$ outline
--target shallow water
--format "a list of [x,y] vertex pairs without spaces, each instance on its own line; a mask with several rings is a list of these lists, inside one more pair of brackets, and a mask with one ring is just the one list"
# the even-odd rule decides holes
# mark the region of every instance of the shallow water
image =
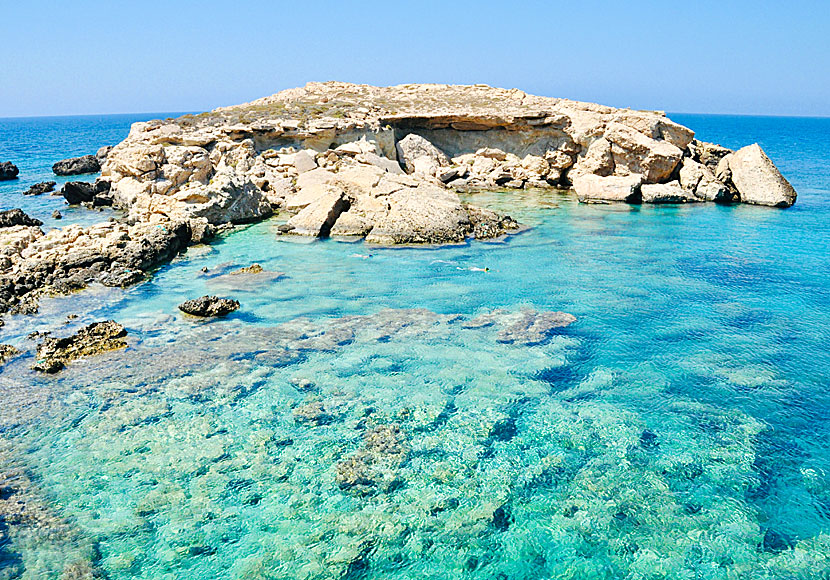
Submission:
[[[830,231],[830,120],[673,115],[705,139],[735,147],[758,140],[800,193],[796,206],[787,210],[740,206],[585,206],[558,192],[489,192],[470,196],[479,205],[507,211],[531,229],[504,241],[437,248],[377,248],[358,243],[277,238],[277,219],[237,230],[211,246],[195,247],[140,286],[125,290],[94,288],[75,296],[45,301],[36,317],[7,317],[1,340],[30,350],[0,371],[0,460],[10,484],[0,483],[0,497],[25,497],[25,518],[0,520],[0,575],[55,578],[67,567],[98,567],[111,578],[827,578],[830,573],[830,372]],[[31,373],[34,343],[24,336],[36,328],[61,333],[109,317],[129,328],[129,349],[76,363],[54,378]],[[500,343],[501,325],[470,328],[470,319],[496,309],[570,312],[578,321],[539,344]],[[236,297],[243,307],[223,321],[196,322],[176,312],[178,302],[207,293]],[[127,132],[124,118],[86,128],[56,158],[91,151]],[[56,198],[23,199],[10,185],[0,184],[4,207],[20,206],[43,220]],[[52,153],[31,141],[16,144],[31,176],[48,172]],[[232,276],[228,271],[257,262],[266,274]],[[0,158],[8,155],[8,121],[0,119]],[[96,221],[79,209],[64,221]]]

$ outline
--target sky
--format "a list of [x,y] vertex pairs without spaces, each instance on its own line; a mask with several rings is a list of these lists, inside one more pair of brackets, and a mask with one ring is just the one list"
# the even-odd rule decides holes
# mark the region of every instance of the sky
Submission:
[[113,113],[194,112],[248,101],[312,81],[336,80],[382,85],[416,82],[467,84],[482,83],[544,95],[590,101],[615,106],[694,113],[830,116],[830,5],[825,1],[710,0],[678,2],[621,1],[443,2],[330,2],[325,0],[257,1],[184,1],[0,0],[0,117]]

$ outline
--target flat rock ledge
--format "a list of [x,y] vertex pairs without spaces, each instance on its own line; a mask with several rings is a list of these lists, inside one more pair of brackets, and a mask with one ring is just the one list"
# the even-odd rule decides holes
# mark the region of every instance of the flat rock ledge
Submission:
[[111,320],[90,324],[69,337],[61,338],[47,337],[37,348],[37,359],[33,369],[45,373],[55,373],[63,369],[69,361],[123,348],[128,345],[124,339],[127,333],[123,326]]
[[203,317],[222,317],[236,310],[240,307],[240,303],[236,300],[206,295],[199,298],[188,300],[178,306],[179,310],[192,316]]

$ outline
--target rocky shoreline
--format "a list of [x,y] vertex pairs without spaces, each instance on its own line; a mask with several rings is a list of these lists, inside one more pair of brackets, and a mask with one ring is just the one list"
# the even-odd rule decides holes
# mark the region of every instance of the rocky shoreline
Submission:
[[[67,182],[60,191],[69,204],[112,206],[124,212],[127,218],[85,228],[73,225],[46,233],[35,222],[0,224],[0,312],[34,312],[40,294],[72,292],[93,282],[122,287],[142,280],[148,272],[193,244],[209,240],[217,228],[262,220],[280,212],[291,216],[278,230],[285,235],[362,238],[373,244],[443,244],[497,238],[521,229],[511,217],[463,202],[458,193],[483,189],[572,188],[582,203],[688,203],[692,202],[745,203],[789,208],[796,200],[795,191],[757,144],[735,151],[694,139],[694,133],[658,112],[614,108],[484,86],[418,85],[379,87],[332,82],[313,83],[252,102],[192,116],[134,124],[128,137],[117,146],[55,164],[55,174],[71,175],[102,170],[95,183]],[[26,191],[34,195],[50,190],[50,181]]]

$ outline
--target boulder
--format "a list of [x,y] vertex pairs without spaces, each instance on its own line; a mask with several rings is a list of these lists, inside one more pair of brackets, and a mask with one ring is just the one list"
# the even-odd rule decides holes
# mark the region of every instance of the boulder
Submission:
[[93,173],[97,173],[101,170],[101,166],[97,157],[93,155],[87,155],[83,156],[62,160],[54,164],[52,168],[54,173],[61,176],[66,176]]
[[643,175],[635,174],[624,176],[602,176],[591,174],[584,174],[573,179],[573,187],[580,202],[589,203],[621,202],[636,203],[640,202],[641,198],[640,188],[643,181]]
[[31,185],[27,190],[23,192],[23,195],[40,195],[44,193],[52,192],[56,186],[56,182],[52,181],[45,181],[47,182],[42,182]]
[[611,122],[605,132],[605,138],[611,142],[616,175],[622,175],[621,168],[625,167],[628,172],[642,174],[646,183],[659,183],[668,179],[683,157],[682,149],[666,141],[652,139],[630,127],[616,122]]
[[123,326],[111,320],[90,324],[71,336],[64,338],[55,338],[47,337],[37,348],[37,360],[32,369],[43,372],[54,373],[64,368],[67,362],[80,358],[127,347],[127,343],[124,339],[127,333]]
[[179,305],[178,309],[187,314],[200,317],[219,317],[224,316],[236,310],[240,307],[240,303],[236,300],[214,296],[202,296],[200,298],[189,300]]
[[342,191],[332,191],[316,199],[297,214],[288,220],[287,225],[291,226],[291,233],[319,237],[325,237],[329,235],[335,223],[343,212],[349,210],[350,204]]
[[718,173],[730,181],[734,186],[740,196],[740,200],[744,203],[778,207],[790,207],[795,203],[797,195],[791,184],[787,181],[757,143],[724,156],[718,167]]
[[434,175],[439,172],[440,168],[449,166],[450,162],[446,155],[426,139],[418,135],[411,133],[396,143],[396,148],[399,160],[406,169],[407,173],[416,173],[426,175]]
[[683,203],[704,201],[697,197],[691,192],[682,188],[678,181],[661,184],[645,184],[641,186],[641,202],[654,204],[665,203]]
[[0,212],[0,228],[5,228],[17,226],[39,226],[43,225],[43,222],[37,219],[31,217],[18,208],[17,208]]
[[95,195],[95,191],[94,184],[86,182],[67,182],[62,186],[60,193],[70,205],[75,205],[86,202],[91,202]]
[[2,162],[0,165],[0,181],[17,179],[19,172],[18,168],[11,162]]
[[443,188],[429,183],[422,183],[414,188],[404,188],[385,197],[389,210],[377,219],[373,228],[366,238],[366,242],[385,245],[398,244],[415,244],[419,243],[438,244],[463,242],[472,227],[468,213],[461,203],[458,195]]

